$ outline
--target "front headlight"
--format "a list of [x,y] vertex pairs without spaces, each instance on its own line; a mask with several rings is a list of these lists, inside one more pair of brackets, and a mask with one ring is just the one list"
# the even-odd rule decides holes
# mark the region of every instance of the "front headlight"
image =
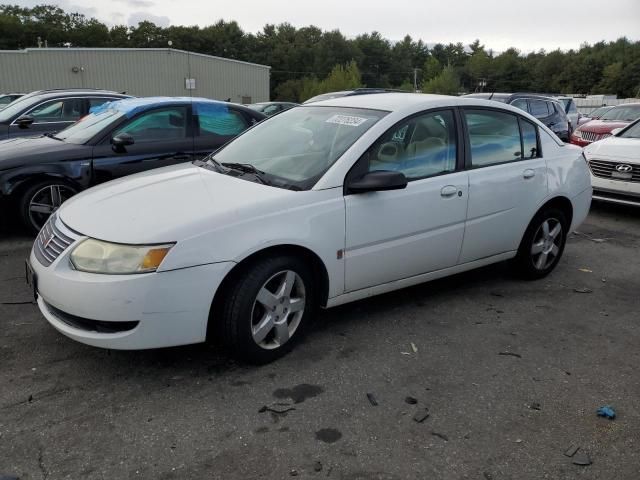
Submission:
[[72,252],[70,257],[72,264],[76,270],[93,273],[112,274],[130,274],[155,272],[174,244],[154,245],[143,246],[139,245],[128,245],[111,243],[89,238],[81,242]]
[[580,138],[582,137],[582,131],[578,128],[572,132],[575,137]]

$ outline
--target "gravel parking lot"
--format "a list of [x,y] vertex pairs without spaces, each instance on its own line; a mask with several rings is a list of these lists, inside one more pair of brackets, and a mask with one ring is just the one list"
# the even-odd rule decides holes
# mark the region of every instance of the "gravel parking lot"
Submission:
[[[560,265],[550,277],[533,283],[513,279],[502,264],[322,312],[305,342],[284,359],[263,367],[248,367],[233,362],[208,345],[139,352],[106,351],[78,344],[58,334],[40,315],[23,280],[24,262],[31,240],[6,234],[0,243],[0,472],[26,479],[200,479],[270,478],[387,479],[439,478],[446,479],[637,479],[640,471],[640,323],[638,318],[640,283],[640,210],[595,204],[586,223],[571,237]],[[619,417],[610,421],[596,416],[597,407],[613,404]],[[572,464],[580,453],[587,453],[593,463],[589,467]],[[563,454],[572,444],[581,448],[572,459]],[[420,423],[414,418],[427,406],[431,415]]]

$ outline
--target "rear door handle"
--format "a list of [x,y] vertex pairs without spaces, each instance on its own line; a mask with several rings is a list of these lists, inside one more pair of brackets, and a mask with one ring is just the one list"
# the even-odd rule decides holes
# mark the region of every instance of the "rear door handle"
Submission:
[[536,172],[532,169],[526,169],[525,171],[524,169],[523,175],[524,179],[529,179],[535,177]]
[[447,197],[451,197],[457,194],[458,190],[458,188],[454,186],[450,185],[446,186],[444,186],[441,190],[441,196],[447,198]]

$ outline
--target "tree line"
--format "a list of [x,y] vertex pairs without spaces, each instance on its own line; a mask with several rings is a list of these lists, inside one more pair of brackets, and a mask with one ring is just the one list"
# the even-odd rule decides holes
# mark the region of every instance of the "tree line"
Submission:
[[31,8],[14,5],[0,5],[0,49],[20,49],[41,46],[56,47],[96,47],[165,48],[169,46],[179,49],[262,64],[271,66],[271,98],[293,101],[302,101],[318,93],[362,86],[413,90],[415,84],[421,91],[448,94],[482,91],[569,93],[576,94],[616,94],[620,97],[640,96],[640,42],[622,37],[615,41],[581,45],[579,49],[566,51],[540,51],[524,54],[513,48],[498,53],[488,49],[478,40],[469,45],[458,43],[428,45],[407,35],[402,41],[392,42],[377,32],[365,33],[349,39],[338,30],[325,31],[315,26],[297,28],[287,23],[276,25],[268,24],[257,34],[246,32],[234,21],[219,21],[207,26],[159,26],[146,20],[135,26],[116,25],[110,27],[93,18],[77,13],[68,13],[54,5],[39,5]]

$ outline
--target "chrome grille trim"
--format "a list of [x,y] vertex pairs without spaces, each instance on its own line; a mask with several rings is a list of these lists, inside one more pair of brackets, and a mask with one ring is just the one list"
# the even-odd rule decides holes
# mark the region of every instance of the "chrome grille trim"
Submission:
[[594,142],[608,137],[612,135],[609,133],[598,133],[587,131],[581,130],[579,131],[580,135],[579,135],[582,140],[589,142]]
[[[619,181],[630,182],[640,182],[640,165],[629,163],[622,161],[611,161],[595,159],[591,159],[589,162],[589,166],[592,173],[596,177]],[[631,174],[631,178],[616,178],[612,176],[612,173],[616,171],[616,166],[623,164],[632,166]]]
[[34,254],[41,264],[48,266],[52,264],[79,236],[68,228],[59,220],[58,216],[54,214],[49,219],[39,233],[34,243]]

